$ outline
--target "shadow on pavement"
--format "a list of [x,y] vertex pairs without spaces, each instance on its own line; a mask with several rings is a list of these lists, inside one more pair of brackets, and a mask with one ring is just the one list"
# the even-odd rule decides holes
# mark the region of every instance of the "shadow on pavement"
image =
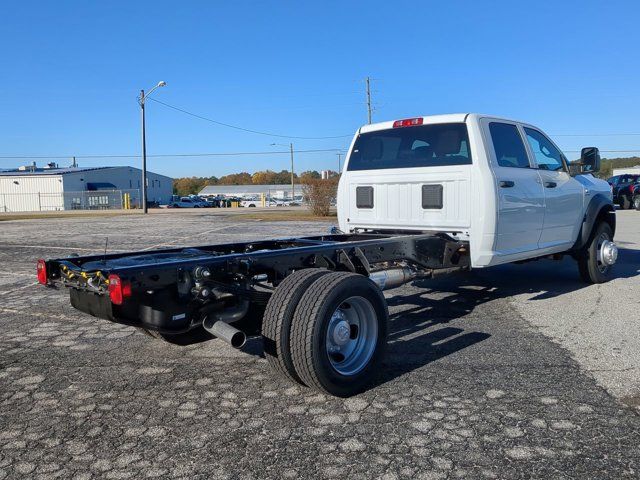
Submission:
[[[560,261],[544,260],[522,264],[512,264],[445,277],[437,280],[421,280],[413,283],[421,291],[408,295],[394,295],[387,300],[390,307],[409,305],[413,306],[390,316],[389,343],[385,368],[373,386],[384,383],[446,356],[453,354],[485,340],[492,335],[483,330],[483,323],[475,323],[473,332],[449,324],[472,312],[479,305],[499,299],[521,294],[533,294],[532,300],[547,299],[589,287],[579,276],[577,266],[573,259],[566,258]],[[640,275],[640,250],[621,248],[618,261],[612,272],[612,280]],[[441,328],[432,330],[440,324]]]

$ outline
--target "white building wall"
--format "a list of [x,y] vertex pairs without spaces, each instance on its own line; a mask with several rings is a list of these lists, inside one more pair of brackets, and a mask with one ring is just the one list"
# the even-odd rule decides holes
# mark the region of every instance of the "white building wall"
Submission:
[[46,211],[57,210],[61,210],[64,208],[62,192],[63,192],[63,185],[62,176],[46,175],[20,176],[4,176],[0,175],[0,212]]
[[634,175],[640,174],[640,166],[637,166],[633,167],[613,169],[613,176],[629,174],[636,174]]

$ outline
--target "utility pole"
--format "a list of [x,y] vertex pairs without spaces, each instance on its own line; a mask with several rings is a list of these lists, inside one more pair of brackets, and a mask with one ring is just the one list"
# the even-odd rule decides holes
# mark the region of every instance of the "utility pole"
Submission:
[[143,214],[148,214],[147,199],[147,181],[146,158],[146,146],[145,123],[145,103],[148,96],[157,88],[166,86],[166,82],[160,81],[157,85],[152,88],[146,95],[143,89],[138,100],[141,108],[142,138],[142,176],[141,195]]
[[338,161],[338,169],[337,173],[340,174],[341,172],[341,158],[342,154],[341,153],[337,153]]
[[148,213],[147,200],[146,183],[147,179],[146,162],[146,146],[145,123],[145,94],[144,90],[141,90],[140,99],[142,130],[142,176],[141,195],[143,215]]
[[368,120],[368,124],[372,124],[372,110],[371,101],[370,82],[370,78],[366,76],[366,92],[367,98]]
[[294,174],[294,154],[293,143],[290,143],[291,166],[291,177],[292,197],[292,201],[295,201],[295,195]]

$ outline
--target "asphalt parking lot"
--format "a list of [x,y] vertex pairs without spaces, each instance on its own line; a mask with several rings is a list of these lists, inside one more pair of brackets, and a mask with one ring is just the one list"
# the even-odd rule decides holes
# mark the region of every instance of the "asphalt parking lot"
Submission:
[[142,335],[132,328],[97,320],[73,310],[64,291],[49,290],[34,284],[36,258],[103,251],[107,235],[109,251],[140,249],[168,245],[187,245],[322,233],[328,229],[325,222],[264,222],[205,212],[156,215],[4,221],[0,229],[0,478],[426,478],[639,478],[640,467],[640,211],[619,212],[617,241],[622,249],[614,280],[598,287],[581,284],[573,261],[545,261],[503,267],[424,282],[387,292],[391,316],[388,358],[372,388],[352,399],[333,399],[271,377],[257,339],[238,352],[217,339],[188,347],[167,345]]

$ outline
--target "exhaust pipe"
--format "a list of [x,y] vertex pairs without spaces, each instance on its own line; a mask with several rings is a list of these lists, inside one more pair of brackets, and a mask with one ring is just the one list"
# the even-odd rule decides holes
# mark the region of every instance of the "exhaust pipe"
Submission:
[[242,300],[235,306],[219,312],[214,312],[206,316],[203,322],[203,328],[216,337],[222,339],[234,348],[241,348],[246,342],[246,334],[228,323],[237,321],[243,318],[246,314],[249,308],[249,300]]
[[221,320],[215,321],[209,324],[209,316],[203,323],[204,328],[214,336],[223,340],[229,344],[234,348],[241,348],[246,342],[246,337],[245,333],[237,329],[231,325]]
[[408,267],[402,267],[400,268],[392,268],[394,269],[376,271],[370,273],[369,277],[381,290],[385,290],[394,288],[409,282],[417,277],[417,273]]

